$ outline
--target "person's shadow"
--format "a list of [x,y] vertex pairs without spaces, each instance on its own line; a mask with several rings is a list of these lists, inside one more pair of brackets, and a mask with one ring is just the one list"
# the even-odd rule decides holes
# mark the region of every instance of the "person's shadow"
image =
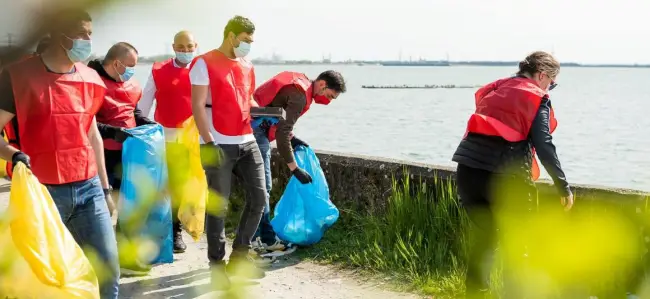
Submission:
[[247,287],[258,284],[258,282],[248,281],[236,279],[232,280],[233,286],[229,291],[215,291],[212,285],[208,281],[207,283],[191,285],[194,282],[210,278],[210,271],[207,269],[200,269],[181,274],[173,275],[165,277],[137,281],[120,285],[120,293],[119,298],[124,298],[165,299],[169,298],[180,299],[192,299],[210,293],[216,298],[243,299],[248,297],[246,289]]
[[163,277],[137,281],[123,284],[120,285],[120,298],[142,298],[146,299],[161,298],[182,298],[186,299],[193,298],[206,294],[212,291],[209,283],[197,285],[191,285],[193,282],[205,279],[210,277],[210,272],[208,269],[192,270],[190,272]]

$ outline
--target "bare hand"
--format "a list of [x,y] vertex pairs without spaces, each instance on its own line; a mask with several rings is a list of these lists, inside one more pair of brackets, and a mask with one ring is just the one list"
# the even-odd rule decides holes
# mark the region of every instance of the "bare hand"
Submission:
[[110,193],[110,192],[105,195],[105,199],[108,207],[109,212],[111,216],[115,213],[116,207],[115,202],[114,202]]
[[574,203],[574,198],[573,194],[569,194],[569,196],[561,198],[561,205],[565,207],[565,211],[569,211],[572,207]]

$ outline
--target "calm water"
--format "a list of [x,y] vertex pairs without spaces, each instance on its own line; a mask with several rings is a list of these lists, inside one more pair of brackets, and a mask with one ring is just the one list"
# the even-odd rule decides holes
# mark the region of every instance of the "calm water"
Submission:
[[[321,71],[331,67],[341,72],[348,82],[348,91],[328,106],[315,105],[297,124],[295,133],[317,149],[391,158],[449,166],[456,166],[450,159],[465,130],[466,119],[473,111],[475,89],[376,90],[362,89],[360,85],[427,84],[483,84],[514,73],[514,67],[388,67],[374,66],[257,66],[256,71],[258,85],[281,71],[288,70],[303,72],[314,79]],[[554,138],[562,164],[571,183],[593,184],[650,191],[650,69],[578,68],[564,68],[558,79],[559,86],[550,94],[559,124]],[[135,76],[144,84],[150,71],[150,66],[142,65]]]

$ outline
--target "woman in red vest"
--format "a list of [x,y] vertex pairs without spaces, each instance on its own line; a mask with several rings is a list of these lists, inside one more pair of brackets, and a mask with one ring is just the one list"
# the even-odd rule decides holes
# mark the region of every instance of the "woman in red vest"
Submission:
[[[532,53],[519,64],[519,70],[516,76],[496,81],[481,88],[475,94],[476,110],[468,122],[467,132],[453,156],[453,161],[458,162],[457,175],[458,195],[472,222],[473,245],[470,250],[466,283],[468,298],[478,298],[489,289],[488,278],[484,273],[489,273],[491,265],[483,261],[495,250],[497,228],[503,231],[508,227],[499,227],[497,223],[500,216],[517,215],[512,219],[525,220],[525,213],[531,212],[536,202],[536,188],[533,180],[537,175],[535,152],[555,183],[565,209],[570,209],[573,203],[573,196],[557,155],[551,134],[557,124],[548,94],[556,85],[555,81],[559,73],[560,63],[551,55],[542,51]],[[509,298],[523,298],[509,293]],[[524,256],[524,252],[517,252],[513,255]]]

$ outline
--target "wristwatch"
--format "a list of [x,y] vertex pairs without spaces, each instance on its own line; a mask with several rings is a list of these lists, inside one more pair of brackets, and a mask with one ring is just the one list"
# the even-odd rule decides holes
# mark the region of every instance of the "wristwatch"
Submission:
[[112,185],[111,187],[110,185],[108,189],[104,188],[103,191],[104,195],[106,196],[110,194],[113,190]]

